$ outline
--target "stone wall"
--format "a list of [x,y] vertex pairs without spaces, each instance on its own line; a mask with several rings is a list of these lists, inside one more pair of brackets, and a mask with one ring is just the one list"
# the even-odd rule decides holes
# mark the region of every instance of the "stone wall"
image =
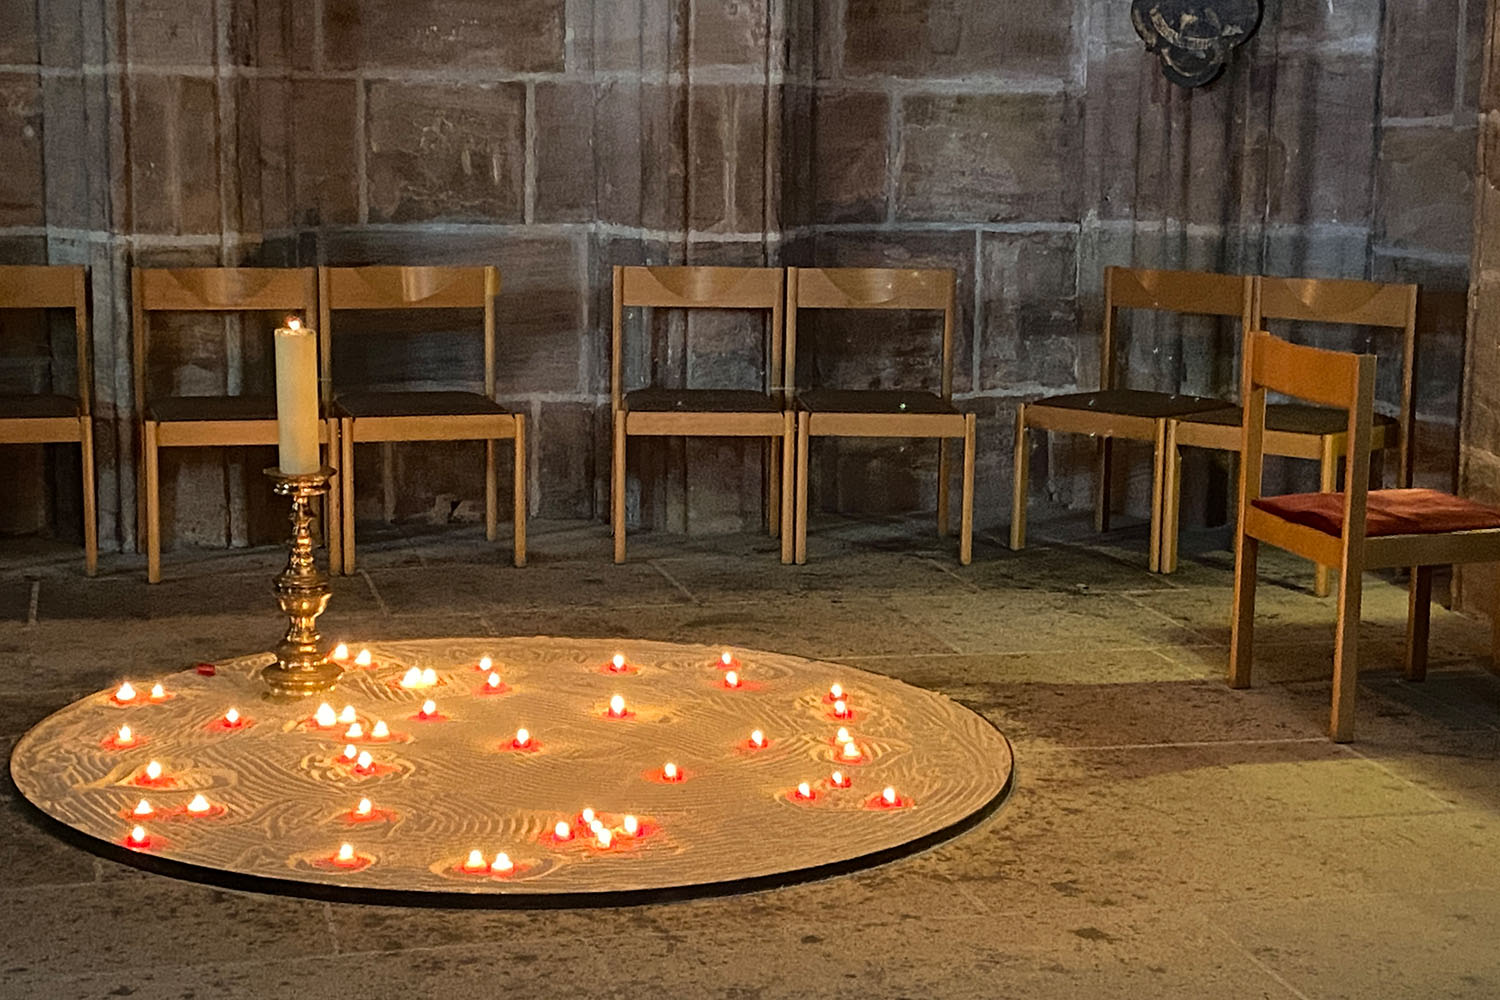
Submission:
[[[1167,86],[1134,35],[1121,0],[1023,5],[974,0],[609,0],[218,0],[206,2],[55,0],[0,4],[0,260],[92,265],[104,545],[135,544],[127,267],[136,264],[497,263],[503,272],[500,393],[532,416],[532,513],[546,517],[602,516],[607,507],[608,270],[614,263],[929,264],[958,270],[962,313],[955,383],[961,403],[980,415],[979,524],[1002,522],[1010,483],[1011,414],[1017,399],[1096,383],[1100,269],[1108,262],[1405,279],[1456,289],[1466,285],[1481,0],[1416,0],[1400,4],[1269,0],[1261,32],[1213,87],[1189,93]],[[718,531],[756,522],[761,449],[753,443],[674,441],[632,444],[631,517],[660,529]],[[173,455],[164,468],[169,543],[244,544],[279,530],[257,472],[269,456],[246,451]],[[866,511],[931,507],[937,449],[903,442],[819,442],[815,504]],[[806,323],[799,377],[868,385],[931,375],[936,328],[918,319],[874,327],[837,320]],[[472,516],[480,493],[477,447],[397,448],[392,495],[384,494],[376,452],[359,456],[360,516]],[[754,380],[738,338],[755,324],[654,319],[632,325],[632,375],[701,383]],[[255,326],[186,326],[152,356],[152,381],[204,392],[264,386],[264,337]],[[1131,383],[1226,392],[1234,383],[1232,335],[1144,327],[1130,347]],[[364,363],[352,348],[335,369],[378,380],[406,365],[422,384],[473,384],[471,357],[399,330]],[[1435,336],[1424,350],[1423,385],[1434,478],[1450,475],[1461,339]],[[1073,504],[1089,500],[1083,444],[1060,438],[1036,459],[1036,491]],[[70,531],[69,457],[54,457],[52,521]],[[1118,499],[1139,506],[1143,464]]]

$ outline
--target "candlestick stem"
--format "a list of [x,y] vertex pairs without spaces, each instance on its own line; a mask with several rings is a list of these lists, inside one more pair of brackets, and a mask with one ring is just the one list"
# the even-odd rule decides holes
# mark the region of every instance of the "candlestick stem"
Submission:
[[276,577],[274,587],[279,605],[290,621],[286,634],[276,647],[276,661],[262,670],[262,678],[275,695],[309,696],[332,688],[342,674],[342,667],[329,658],[316,627],[316,619],[326,608],[331,596],[330,580],[327,574],[318,569],[314,559],[311,528],[313,500],[328,491],[333,469],[324,467],[314,472],[294,474],[276,468],[266,469],[264,473],[274,481],[273,492],[291,498],[289,553],[288,564]]

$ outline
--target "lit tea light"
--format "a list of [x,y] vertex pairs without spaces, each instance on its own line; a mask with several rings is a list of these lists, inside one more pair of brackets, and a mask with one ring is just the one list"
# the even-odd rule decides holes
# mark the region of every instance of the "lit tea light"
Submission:
[[320,704],[313,717],[313,722],[320,728],[326,729],[334,727],[337,723],[337,715],[331,706],[327,702]]
[[[369,667],[372,663],[372,653],[367,649],[361,649],[354,660],[357,667]],[[347,657],[347,649],[345,654]]]
[[607,829],[602,821],[602,820],[596,818],[589,823],[589,829],[596,835]]
[[146,798],[141,798],[132,811],[132,815],[136,817],[148,817],[154,814],[154,809]]
[[352,744],[347,744],[340,758],[346,762],[355,762],[359,756],[359,752],[356,746]]
[[331,658],[337,661],[347,660],[349,656],[349,650],[347,644],[341,642],[335,646],[331,654]]
[[756,748],[764,748],[766,744],[766,740],[764,734],[761,730],[757,729],[752,731],[749,740],[751,745]]
[[481,657],[478,662],[476,667],[479,671],[489,673],[492,669],[493,665],[491,657],[486,655]]
[[203,794],[199,793],[192,798],[187,806],[187,811],[192,814],[197,815],[201,815],[210,811],[212,807],[208,800]]
[[359,753],[355,763],[355,771],[362,774],[367,774],[373,772],[374,768],[373,758],[367,750]]
[[436,672],[434,668],[424,668],[421,672],[421,682],[423,686],[431,686],[436,685],[438,680]]
[[857,744],[852,741],[844,744],[841,753],[842,758],[846,760],[857,760],[861,758],[861,753]]
[[842,700],[845,696],[844,690],[840,683],[834,683],[830,686],[829,693],[830,697],[835,701]]
[[608,712],[609,716],[615,718],[621,718],[625,716],[626,712],[626,707],[624,697],[617,694],[610,697]]
[[729,670],[724,675],[724,685],[728,688],[738,688],[740,685],[740,679],[736,670]]
[[845,744],[850,742],[852,738],[847,728],[841,727],[836,731],[835,741],[840,744]]
[[371,738],[377,740],[389,739],[390,733],[387,724],[382,720],[377,720],[371,730]]
[[662,772],[662,776],[665,781],[674,782],[681,780],[681,774],[675,763],[668,762],[663,765]]
[[494,874],[510,874],[514,869],[514,864],[506,852],[498,852],[490,866],[490,871]]
[[502,687],[501,679],[498,673],[491,671],[486,678],[485,685],[488,691],[497,691]]
[[638,835],[640,828],[638,819],[633,815],[625,815],[622,821],[622,828],[627,835],[634,837]]
[[610,663],[610,668],[612,672],[624,672],[628,666],[624,654],[617,653],[612,656]]
[[337,717],[337,722],[347,725],[356,721],[357,716],[355,710],[352,705],[345,705],[340,711]]
[[149,837],[145,828],[141,825],[137,825],[132,828],[127,839],[130,846],[137,847],[143,847],[149,845]]
[[362,819],[371,817],[373,813],[373,806],[372,801],[368,798],[361,798],[357,804],[353,812],[355,816]]
[[124,748],[134,746],[136,742],[136,738],[130,726],[126,725],[122,725],[117,732],[115,736],[114,741],[116,747]]
[[808,782],[802,782],[797,785],[795,792],[795,797],[802,800],[808,800],[812,799],[813,795],[811,787]]
[[434,718],[437,714],[437,707],[434,700],[428,699],[422,705],[418,713],[420,718],[427,720]]
[[881,793],[881,800],[884,805],[889,806],[894,806],[898,804],[898,796],[893,786],[886,786]]
[[553,834],[555,839],[559,841],[569,841],[572,837],[572,832],[570,824],[565,821],[558,821],[554,827]]
[[349,865],[356,862],[356,857],[351,843],[342,843],[338,849],[334,859],[335,863],[343,865]]
[[726,650],[720,654],[720,662],[722,666],[729,667],[733,665],[734,659],[730,651]]
[[848,788],[851,784],[850,778],[841,771],[835,770],[830,777],[830,782],[834,787],[843,788]]
[[164,687],[161,683],[156,683],[151,688],[149,694],[149,699],[154,702],[164,701],[167,696]]
[[137,695],[136,691],[130,683],[127,681],[122,683],[113,696],[113,700],[120,704],[127,704],[132,702],[136,699]]
[[364,738],[364,733],[362,725],[357,721],[349,725],[344,735],[347,740],[358,740]]
[[846,702],[841,699],[836,699],[833,704],[833,713],[835,717],[843,719],[851,718],[852,714]]
[[417,688],[422,686],[422,671],[418,668],[414,666],[406,671],[399,682],[400,686],[404,688]]
[[462,866],[463,870],[467,872],[482,872],[487,871],[489,866],[480,850],[476,848],[470,851],[468,856]]
[[147,765],[144,772],[146,780],[151,781],[156,781],[160,780],[163,774],[163,767],[157,760],[150,760]]
[[590,808],[584,808],[580,813],[580,818],[584,824],[592,828],[596,822],[598,822],[595,812]]
[[530,746],[532,740],[531,735],[526,728],[519,728],[516,732],[515,736],[512,742],[513,747],[520,749],[524,749]]
[[242,718],[239,712],[235,708],[231,707],[225,713],[223,717],[223,724],[229,728],[237,728],[241,726],[242,722]]
[[601,848],[607,848],[611,846],[612,840],[612,834],[608,829],[601,826],[595,833],[598,844]]

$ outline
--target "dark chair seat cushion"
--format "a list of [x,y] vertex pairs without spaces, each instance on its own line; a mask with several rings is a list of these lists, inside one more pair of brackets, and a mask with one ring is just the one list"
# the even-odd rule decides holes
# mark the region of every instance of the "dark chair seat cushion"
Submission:
[[57,395],[29,395],[25,396],[0,396],[0,419],[25,418],[52,418],[77,416],[79,412],[79,402],[74,398]]
[[505,408],[482,394],[462,391],[431,391],[427,392],[357,392],[341,394],[335,399],[335,410],[341,416],[357,418],[366,417],[428,417],[458,415],[492,415],[509,413]]
[[960,413],[951,403],[931,392],[902,390],[860,390],[815,389],[797,393],[796,401],[801,409],[813,412],[869,414],[936,414],[951,415]]
[[1159,419],[1207,412],[1229,407],[1233,404],[1217,399],[1144,390],[1124,389],[1111,389],[1044,397],[1029,405],[1053,407],[1151,419]]
[[625,396],[625,407],[628,411],[651,412],[775,413],[782,411],[782,404],[768,393],[752,390],[720,389],[678,389],[654,387],[627,392]]
[[245,420],[273,420],[277,417],[274,397],[250,396],[177,396],[151,400],[145,410],[147,418],[160,422],[222,421]]
[[[1303,404],[1268,404],[1266,414],[1266,429],[1270,431],[1316,435],[1336,434],[1347,430],[1348,414],[1346,410]],[[1243,423],[1243,409],[1237,405],[1228,408],[1190,416],[1184,422],[1237,426]],[[1394,427],[1397,423],[1396,418],[1375,414],[1374,421],[1376,426]]]
[[[1434,534],[1481,529],[1500,528],[1500,510],[1440,491],[1425,489],[1388,489],[1368,492],[1366,528],[1367,538],[1409,534]],[[1286,520],[1336,536],[1343,532],[1343,493],[1304,493],[1261,498],[1253,501],[1253,506]]]

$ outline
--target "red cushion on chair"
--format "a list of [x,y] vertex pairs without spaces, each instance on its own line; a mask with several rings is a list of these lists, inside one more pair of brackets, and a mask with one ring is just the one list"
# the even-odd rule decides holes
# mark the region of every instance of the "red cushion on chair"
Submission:
[[[1500,528],[1500,510],[1443,492],[1429,489],[1388,489],[1368,492],[1366,537],[1377,537],[1407,534],[1433,534],[1470,530]],[[1253,506],[1288,521],[1310,527],[1332,535],[1342,533],[1344,497],[1343,493],[1302,493],[1262,498],[1252,501]]]

